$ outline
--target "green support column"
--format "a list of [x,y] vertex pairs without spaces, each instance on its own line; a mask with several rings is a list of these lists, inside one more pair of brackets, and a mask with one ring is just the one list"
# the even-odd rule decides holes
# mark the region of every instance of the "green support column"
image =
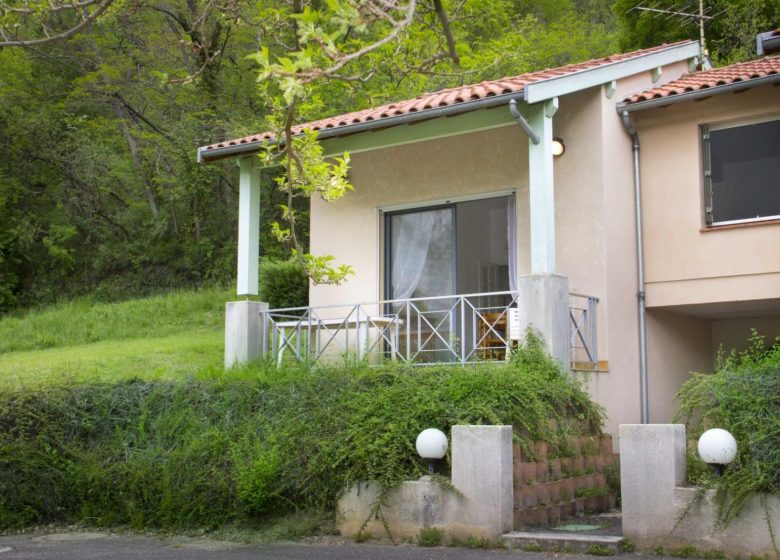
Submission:
[[237,295],[258,295],[259,266],[259,231],[260,209],[260,171],[257,166],[258,158],[253,155],[238,159],[240,169],[238,228],[237,269]]
[[529,106],[529,124],[541,139],[537,145],[529,140],[529,175],[530,209],[531,267],[533,274],[553,274],[556,270],[554,185],[552,143],[553,138],[552,119],[558,107],[558,99],[554,98],[534,105]]

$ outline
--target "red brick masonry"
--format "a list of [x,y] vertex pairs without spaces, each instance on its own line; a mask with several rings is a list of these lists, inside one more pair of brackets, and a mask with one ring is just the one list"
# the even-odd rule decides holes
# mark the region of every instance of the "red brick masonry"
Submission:
[[524,453],[519,445],[515,444],[513,449],[514,491],[514,523],[516,530],[525,526],[555,526],[563,519],[582,515],[586,512],[603,512],[615,507],[616,497],[607,484],[607,475],[619,477],[619,455],[613,453],[611,436],[596,437],[588,436],[574,436],[569,439],[569,446],[572,456],[562,457],[548,456],[548,445],[544,442],[536,443],[532,453]]

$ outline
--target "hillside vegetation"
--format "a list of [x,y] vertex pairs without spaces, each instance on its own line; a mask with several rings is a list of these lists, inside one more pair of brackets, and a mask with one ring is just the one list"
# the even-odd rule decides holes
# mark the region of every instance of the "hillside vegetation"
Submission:
[[222,361],[223,344],[224,302],[231,299],[231,293],[223,288],[198,291],[180,291],[158,296],[117,303],[98,303],[86,298],[29,311],[21,316],[0,318],[0,389],[89,381],[117,381],[123,379],[157,379],[178,378],[209,367],[218,367]]
[[541,439],[550,442],[550,453],[563,457],[576,452],[568,447],[571,435],[599,435],[603,412],[534,343],[515,354],[512,363],[471,367],[355,367],[312,370],[301,368],[279,370],[260,365],[224,374],[218,370],[181,380],[100,382],[0,391],[0,529],[38,523],[79,521],[95,525],[128,524],[137,528],[217,527],[227,523],[260,526],[268,515],[282,512],[331,510],[341,490],[354,480],[377,480],[387,488],[404,479],[423,475],[427,469],[414,450],[415,437],[422,429],[434,426],[448,432],[453,424],[514,424],[516,439],[532,452],[530,442]]

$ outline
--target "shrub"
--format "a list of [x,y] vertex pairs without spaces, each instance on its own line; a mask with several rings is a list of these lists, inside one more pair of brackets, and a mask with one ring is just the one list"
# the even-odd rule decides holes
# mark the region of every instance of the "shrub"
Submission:
[[0,528],[36,523],[87,520],[100,524],[128,523],[136,527],[214,526],[233,521],[251,522],[282,511],[331,509],[343,489],[355,480],[376,480],[387,488],[404,479],[425,474],[426,466],[413,449],[416,436],[422,429],[434,426],[447,432],[453,424],[514,424],[516,440],[530,450],[531,442],[542,439],[559,446],[572,434],[599,434],[603,415],[577,384],[554,367],[532,367],[519,356],[513,365],[498,364],[467,368],[456,366],[417,368],[403,366],[278,370],[261,366],[232,371],[219,377],[170,381],[138,381],[51,387],[40,391],[23,390],[0,395]]
[[436,547],[441,545],[443,537],[443,532],[441,529],[434,527],[426,527],[428,528],[423,528],[419,531],[417,539],[417,544],[422,547]]
[[738,455],[721,477],[714,477],[697,456],[689,456],[692,481],[701,486],[715,488],[719,523],[725,525],[736,516],[747,499],[755,493],[772,493],[780,496],[780,337],[767,348],[763,337],[753,332],[747,350],[720,358],[715,372],[710,374],[695,373],[683,386],[678,395],[682,403],[678,417],[687,423],[690,437],[697,438],[707,429],[717,427],[729,430],[738,441]]
[[260,280],[260,296],[261,300],[268,303],[271,309],[277,308],[300,307],[308,305],[308,277],[301,266],[296,260],[278,261],[267,259],[263,259],[260,265],[261,269]]

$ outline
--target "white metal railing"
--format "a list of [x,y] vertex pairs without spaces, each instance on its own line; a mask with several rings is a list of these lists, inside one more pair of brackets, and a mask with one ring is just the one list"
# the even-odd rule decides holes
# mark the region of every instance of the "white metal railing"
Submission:
[[[279,364],[291,360],[313,364],[322,360],[356,359],[375,364],[390,360],[398,360],[418,364],[459,363],[507,359],[512,345],[509,335],[511,310],[517,307],[517,293],[505,291],[487,293],[390,300],[362,304],[303,307],[270,310],[262,313],[266,336],[263,342],[263,355]],[[577,342],[577,353],[584,348],[589,361],[597,362],[595,346],[595,299],[572,293],[572,300],[584,299],[586,305],[571,308],[572,340]],[[579,353],[575,356],[573,343],[572,359],[581,359]]]
[[595,369],[599,366],[597,331],[597,320],[596,307],[599,300],[595,297],[571,292],[569,306],[571,341],[571,361],[575,368]]

